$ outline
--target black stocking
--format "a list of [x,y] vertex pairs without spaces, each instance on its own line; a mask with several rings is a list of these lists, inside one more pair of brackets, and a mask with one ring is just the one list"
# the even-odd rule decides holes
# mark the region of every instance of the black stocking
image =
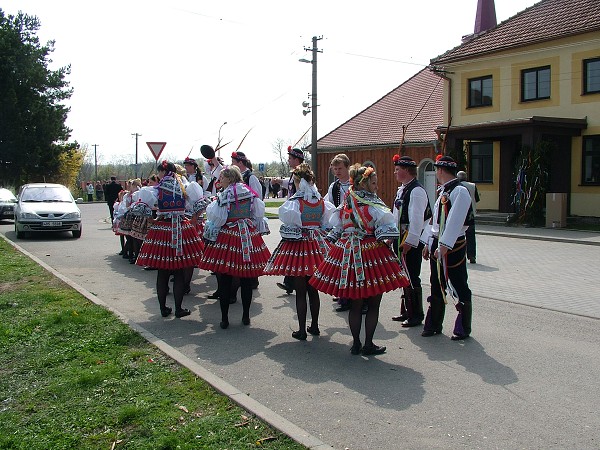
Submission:
[[242,300],[243,312],[242,320],[245,324],[249,319],[249,313],[250,307],[252,300],[252,287],[255,281],[255,278],[240,278],[241,296]]
[[221,321],[228,323],[228,316],[230,296],[232,281],[232,275],[220,274],[217,277],[218,282],[218,286],[219,300],[222,317]]
[[166,307],[166,298],[168,294],[169,290],[169,280],[171,272],[170,270],[166,270],[158,269],[157,274],[156,287],[159,305],[162,313]]
[[374,296],[367,298],[368,310],[365,317],[365,346],[369,347],[373,345],[373,339],[374,333],[378,323],[380,303],[381,302],[382,294]]
[[184,280],[184,269],[180,269],[172,272],[174,279],[173,288],[174,300],[176,309],[176,313],[182,309],[182,303],[185,289]]
[[353,337],[354,343],[360,343],[360,334],[362,323],[362,300],[358,299],[352,299],[347,301],[351,302],[350,303],[350,307],[348,319],[351,332]]
[[299,332],[302,334],[306,332],[307,304],[306,296],[307,294],[307,281],[305,277],[294,277],[294,286],[296,293],[296,305],[297,315],[299,327]]

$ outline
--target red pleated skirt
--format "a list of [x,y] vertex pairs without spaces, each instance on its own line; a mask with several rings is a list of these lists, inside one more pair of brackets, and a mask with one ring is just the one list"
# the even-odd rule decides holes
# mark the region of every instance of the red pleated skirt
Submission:
[[272,254],[264,270],[264,275],[279,275],[295,277],[304,276],[312,276],[323,261],[331,245],[328,241],[322,239],[325,249],[320,245],[318,241],[312,238],[310,233],[304,229],[301,240],[282,240]]
[[354,299],[363,299],[404,287],[408,286],[410,283],[396,255],[385,243],[377,241],[374,236],[366,236],[360,242],[362,265],[365,280],[357,281],[355,269],[354,256],[351,252],[348,266],[346,286],[342,285],[344,249],[348,240],[347,238],[340,239],[334,243],[329,252],[309,282],[313,287],[320,291],[335,297]]
[[249,260],[244,261],[243,257],[242,242],[238,226],[223,226],[219,232],[216,242],[207,242],[206,245],[203,258],[199,265],[201,269],[218,273],[231,275],[235,277],[254,278],[263,275],[264,268],[271,255],[260,233],[253,227],[248,225],[250,242],[249,251]]
[[196,229],[189,220],[182,220],[181,224],[182,240],[182,255],[176,255],[176,249],[171,246],[172,241],[171,220],[162,220],[150,226],[147,233],[136,260],[136,265],[166,270],[176,270],[191,267],[198,267],[202,260],[204,249],[204,244],[198,235]]

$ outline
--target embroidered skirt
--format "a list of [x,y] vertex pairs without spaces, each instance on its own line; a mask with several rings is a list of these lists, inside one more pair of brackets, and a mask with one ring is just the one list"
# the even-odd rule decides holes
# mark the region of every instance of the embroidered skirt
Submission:
[[131,226],[131,230],[129,233],[130,236],[136,239],[143,240],[145,239],[149,226],[149,217],[145,216],[134,216]]
[[404,272],[398,259],[391,249],[384,243],[376,240],[375,236],[365,236],[360,238],[355,235],[344,233],[340,239],[334,243],[325,259],[319,266],[309,283],[318,290],[335,297],[354,299],[363,299],[404,287],[408,286],[410,282]]
[[207,241],[203,259],[198,266],[202,269],[218,273],[231,275],[235,277],[252,278],[263,275],[264,268],[271,255],[261,235],[252,224],[244,220],[226,224],[220,229],[215,242]]
[[264,275],[279,275],[295,277],[304,276],[312,276],[318,267],[323,261],[329,250],[330,244],[324,237],[323,233],[315,229],[303,229],[301,239],[297,240],[282,240],[272,254],[264,270]]
[[166,220],[161,220],[150,226],[140,250],[136,263],[137,265],[166,270],[176,270],[191,267],[199,266],[203,257],[204,245],[195,228],[189,220],[181,220],[181,246],[182,254],[178,256],[176,246],[173,245],[173,232],[171,219]]

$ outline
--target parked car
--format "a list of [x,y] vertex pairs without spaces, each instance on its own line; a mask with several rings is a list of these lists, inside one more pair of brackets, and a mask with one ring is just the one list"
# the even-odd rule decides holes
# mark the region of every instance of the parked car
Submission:
[[25,238],[25,233],[46,232],[71,231],[74,238],[79,238],[82,232],[81,217],[81,212],[69,190],[64,185],[47,183],[31,183],[21,187],[14,213],[15,232],[18,239]]
[[0,220],[5,219],[13,219],[14,215],[14,208],[17,200],[13,193],[9,190],[4,188],[0,188]]

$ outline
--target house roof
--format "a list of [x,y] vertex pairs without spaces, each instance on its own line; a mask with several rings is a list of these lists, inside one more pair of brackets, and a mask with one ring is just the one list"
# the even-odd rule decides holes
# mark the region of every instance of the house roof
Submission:
[[402,138],[403,126],[406,126],[405,143],[422,143],[429,142],[437,138],[436,128],[443,124],[443,80],[426,68],[422,70],[408,80],[356,115],[317,141],[319,149],[336,148],[348,148],[365,146],[399,144]]
[[431,64],[443,64],[472,58],[509,49],[521,47],[593,31],[600,30],[600,0],[542,0],[491,29],[431,60]]

